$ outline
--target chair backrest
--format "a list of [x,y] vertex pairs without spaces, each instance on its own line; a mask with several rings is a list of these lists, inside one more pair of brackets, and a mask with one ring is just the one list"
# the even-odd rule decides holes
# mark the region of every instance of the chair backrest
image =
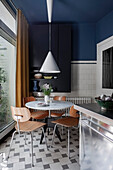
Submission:
[[26,108],[24,107],[15,107],[11,106],[12,116],[15,121],[17,121],[17,117],[19,117],[19,122],[24,122],[28,121],[31,117],[30,111]]
[[66,101],[66,96],[54,96],[53,100],[64,101]]
[[70,110],[69,114],[70,112],[70,116],[75,118],[79,117],[79,114],[77,113],[78,111],[74,109],[74,106],[71,106]]
[[32,96],[28,97],[24,97],[23,100],[23,105],[24,107],[27,102],[36,101],[36,99]]

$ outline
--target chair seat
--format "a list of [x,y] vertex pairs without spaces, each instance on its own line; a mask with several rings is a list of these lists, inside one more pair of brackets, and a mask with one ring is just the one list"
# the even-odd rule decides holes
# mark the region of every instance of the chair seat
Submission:
[[31,112],[31,117],[34,119],[43,119],[49,116],[49,112],[48,111],[44,111],[40,110],[42,111]]
[[78,126],[79,118],[67,117],[59,119],[51,122],[54,123],[67,127],[69,127]]
[[[45,124],[46,123],[32,121],[28,121],[26,122],[19,122],[19,125],[20,131],[25,132],[31,132],[39,128],[44,126]],[[15,127],[17,131],[18,130],[17,125],[16,123]]]
[[64,113],[65,115],[65,111],[56,112],[52,111],[51,113],[51,117],[61,117]]

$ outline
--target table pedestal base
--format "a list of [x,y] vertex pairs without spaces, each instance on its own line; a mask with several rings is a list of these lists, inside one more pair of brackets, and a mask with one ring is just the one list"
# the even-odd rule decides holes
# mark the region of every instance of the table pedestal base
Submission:
[[[50,117],[52,118],[46,118],[45,121],[46,125],[44,127],[44,134],[47,130],[47,128],[53,128],[54,129],[55,124],[50,121],[52,121],[56,119],[54,118]],[[58,128],[59,127],[56,127],[56,131],[55,132],[57,136],[61,143],[63,140],[61,138]],[[42,133],[40,143],[41,145],[44,137],[43,131]]]

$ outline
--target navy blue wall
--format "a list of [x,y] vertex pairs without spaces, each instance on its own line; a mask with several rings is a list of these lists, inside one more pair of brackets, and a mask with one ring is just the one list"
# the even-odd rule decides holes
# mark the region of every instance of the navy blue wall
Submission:
[[81,24],[73,24],[72,31],[72,37],[73,41],[72,46],[72,60],[85,60],[83,61],[92,60],[96,60],[96,44],[100,42],[113,35],[113,11],[107,15],[100,20],[95,24],[94,23],[90,23],[86,24],[87,23]]
[[96,23],[96,43],[98,43],[103,40],[113,35],[113,11],[107,15],[100,20]]
[[77,24],[79,23],[72,24],[72,59],[71,59],[72,61],[76,60],[81,61],[88,61],[96,60],[96,44],[105,39],[113,35],[113,11],[107,15],[100,20],[96,23],[85,23]]
[[95,24],[91,23],[85,23],[83,24],[73,24],[72,27],[72,41],[73,39],[72,46],[72,60],[85,60],[83,61],[92,60],[96,60],[96,44],[95,46],[96,42],[96,28]]

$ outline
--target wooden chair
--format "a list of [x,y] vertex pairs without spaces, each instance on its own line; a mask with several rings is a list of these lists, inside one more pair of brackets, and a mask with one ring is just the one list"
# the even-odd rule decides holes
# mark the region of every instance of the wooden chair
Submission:
[[[61,117],[64,113],[65,115],[65,111],[63,110],[59,111],[59,109],[56,113],[56,111],[51,111],[51,117]],[[53,100],[62,101],[66,101],[66,96],[54,96]]]
[[[10,144],[10,148],[9,150],[7,160],[9,157],[9,156],[13,140],[15,133],[25,132],[25,133],[28,132],[31,134],[31,154],[32,162],[32,166],[34,166],[33,161],[33,131],[37,129],[42,128],[43,134],[44,132],[43,127],[45,124],[45,123],[33,121],[29,121],[30,117],[31,119],[31,114],[29,110],[27,108],[23,107],[15,107],[11,106],[12,115],[13,119],[17,122],[15,126],[15,130],[16,129],[13,133]],[[45,138],[45,142],[47,146],[46,138]],[[45,137],[45,135],[43,136]]]
[[74,109],[74,107],[73,105],[70,109],[70,116],[68,117],[63,118],[55,120],[56,121],[52,121],[52,123],[55,123],[53,134],[52,141],[52,145],[54,141],[55,130],[58,124],[59,125],[69,128],[68,129],[68,156],[70,159],[70,129],[71,127],[75,127],[78,128],[79,118],[79,114],[78,116],[77,110]]
[[[36,119],[43,119],[47,117],[48,117],[49,113],[48,111],[33,111],[31,108],[30,110],[31,114],[31,118]],[[23,105],[24,107],[27,102],[36,101],[34,97],[32,96],[30,97],[24,97],[23,100]]]

